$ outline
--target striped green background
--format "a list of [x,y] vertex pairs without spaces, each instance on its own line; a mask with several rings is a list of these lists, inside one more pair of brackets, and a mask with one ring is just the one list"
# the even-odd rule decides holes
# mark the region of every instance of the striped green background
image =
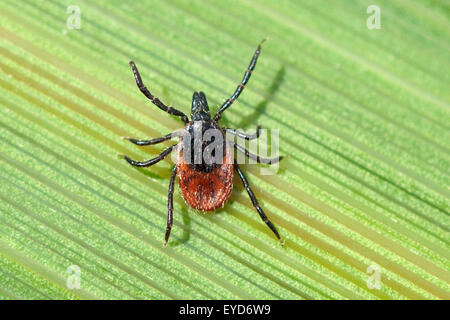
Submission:
[[[37,1],[1,0],[0,11],[0,297],[35,299],[392,299],[449,299],[450,120],[450,8],[448,2],[415,0],[339,1],[294,0],[184,1]],[[162,100],[188,113],[193,90],[204,90],[214,111],[232,93],[241,77],[258,42],[268,36],[253,77],[239,100],[225,113],[223,125],[254,130],[256,124],[280,130],[280,153],[288,155],[276,176],[261,175],[258,166],[249,165],[244,168],[258,198],[287,243],[283,249],[253,209],[245,191],[238,179],[232,197],[223,210],[204,215],[186,208],[177,188],[175,195],[175,223],[169,247],[162,248],[166,220],[170,159],[148,169],[133,169],[116,156],[122,152],[136,159],[149,159],[168,144],[140,149],[119,138],[124,135],[143,138],[160,136],[179,128],[182,123],[158,110],[138,92],[127,61],[135,60],[148,87]],[[366,8],[375,2],[381,9],[381,30],[366,29]],[[81,10],[81,30],[66,29],[67,5],[78,5]],[[70,290],[65,286],[71,264],[81,267],[81,289]],[[375,263],[380,269],[381,289],[369,289],[367,268]]]

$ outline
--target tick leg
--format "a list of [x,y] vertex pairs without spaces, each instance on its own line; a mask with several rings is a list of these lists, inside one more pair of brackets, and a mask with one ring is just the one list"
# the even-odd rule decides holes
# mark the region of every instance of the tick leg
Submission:
[[253,205],[259,214],[261,218],[267,225],[272,231],[280,242],[281,242],[282,247],[284,245],[284,241],[282,241],[277,230],[271,221],[269,220],[260,206],[253,192],[250,187],[248,182],[245,176],[236,161],[234,166],[240,177],[246,189],[251,200]]
[[130,164],[137,167],[147,167],[155,164],[165,158],[173,149],[176,145],[174,145],[165,150],[160,154],[156,157],[152,159],[142,162],[136,161],[129,158],[128,156],[124,155],[123,156],[126,161]]
[[168,210],[167,225],[166,229],[164,246],[167,246],[168,241],[173,223],[173,203],[174,183],[177,170],[177,166],[175,164],[174,166],[171,175],[168,192]]
[[154,104],[159,108],[164,111],[172,115],[179,116],[185,124],[189,121],[188,117],[182,112],[174,108],[166,106],[166,105],[157,98],[153,96],[150,92],[144,85],[138,70],[134,62],[130,61],[130,65],[133,71],[134,76],[138,87],[143,94]]
[[243,78],[240,84],[239,84],[231,98],[227,99],[217,112],[214,117],[213,120],[218,121],[221,117],[222,112],[226,110],[227,108],[233,104],[233,103],[239,96],[243,90],[245,86],[249,80],[254,69],[259,55],[261,51],[261,46],[265,39],[258,45],[258,46],[254,54],[246,72],[245,73]]
[[235,129],[229,128],[225,128],[226,132],[244,139],[247,140],[252,140],[258,138],[260,135],[261,126],[258,125],[257,130],[255,134],[247,134],[242,132]]
[[248,150],[241,146],[233,143],[233,144],[236,149],[237,150],[245,154],[245,156],[249,157],[249,158],[258,162],[258,163],[269,164],[273,164],[278,162],[283,158],[282,156],[273,158],[264,158],[249,152]]
[[149,140],[140,140],[133,138],[128,137],[124,137],[122,138],[128,140],[131,142],[139,146],[154,145],[170,139],[173,137],[177,137],[181,135],[179,132],[173,132],[162,137],[156,138]]

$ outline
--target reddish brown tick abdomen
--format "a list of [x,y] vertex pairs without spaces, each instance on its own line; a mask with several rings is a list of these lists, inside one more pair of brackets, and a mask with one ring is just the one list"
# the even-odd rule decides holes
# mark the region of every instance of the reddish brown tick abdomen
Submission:
[[181,147],[178,153],[178,161],[177,174],[181,193],[187,204],[195,209],[203,211],[212,211],[223,206],[230,196],[232,191],[233,183],[233,157],[231,148],[227,146],[227,152],[223,159],[223,163],[209,173],[200,172],[193,169],[184,161]]

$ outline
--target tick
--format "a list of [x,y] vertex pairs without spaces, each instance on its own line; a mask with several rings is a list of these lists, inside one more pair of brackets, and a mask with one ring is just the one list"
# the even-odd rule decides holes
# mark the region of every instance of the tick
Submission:
[[[191,120],[182,112],[172,107],[166,105],[157,98],[153,96],[143,83],[137,67],[133,61],[129,63],[132,69],[139,90],[155,105],[162,110],[181,119],[185,125],[183,133],[177,132],[171,133],[161,137],[148,140],[141,140],[125,137],[129,141],[139,146],[154,145],[170,139],[175,136],[179,138],[179,142],[165,150],[155,158],[142,162],[133,160],[126,156],[122,156],[129,164],[138,167],[146,167],[154,165],[166,157],[174,150],[178,153],[176,163],[172,169],[168,192],[168,215],[164,246],[166,246],[169,238],[173,223],[173,198],[175,177],[178,177],[180,191],[186,203],[193,208],[202,211],[212,211],[223,206],[231,195],[233,184],[234,169],[241,179],[254,207],[261,218],[272,231],[280,242],[284,244],[277,230],[273,224],[267,217],[257,200],[242,170],[234,157],[234,150],[244,153],[248,157],[260,163],[271,164],[278,162],[282,157],[270,158],[264,158],[251,153],[244,147],[225,139],[226,133],[249,140],[258,139],[261,127],[257,127],[256,133],[248,134],[234,129],[221,127],[218,123],[224,111],[231,106],[241,93],[249,80],[257,62],[263,40],[258,46],[254,54],[241,82],[237,87],[233,95],[225,101],[212,118],[205,94],[201,92],[194,92],[192,100],[191,113]],[[220,161],[195,161],[196,156],[200,155],[200,160],[209,146],[202,137],[209,131],[216,132],[215,142],[220,141],[219,148],[212,151],[212,155],[220,155]],[[188,147],[189,153],[180,146]],[[198,131],[202,135],[195,135]]]

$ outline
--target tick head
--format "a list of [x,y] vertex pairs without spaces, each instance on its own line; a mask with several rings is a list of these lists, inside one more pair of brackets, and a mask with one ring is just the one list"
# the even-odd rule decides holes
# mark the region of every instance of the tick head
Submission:
[[194,92],[192,100],[191,117],[192,121],[209,121],[211,118],[209,109],[205,94],[202,92]]

